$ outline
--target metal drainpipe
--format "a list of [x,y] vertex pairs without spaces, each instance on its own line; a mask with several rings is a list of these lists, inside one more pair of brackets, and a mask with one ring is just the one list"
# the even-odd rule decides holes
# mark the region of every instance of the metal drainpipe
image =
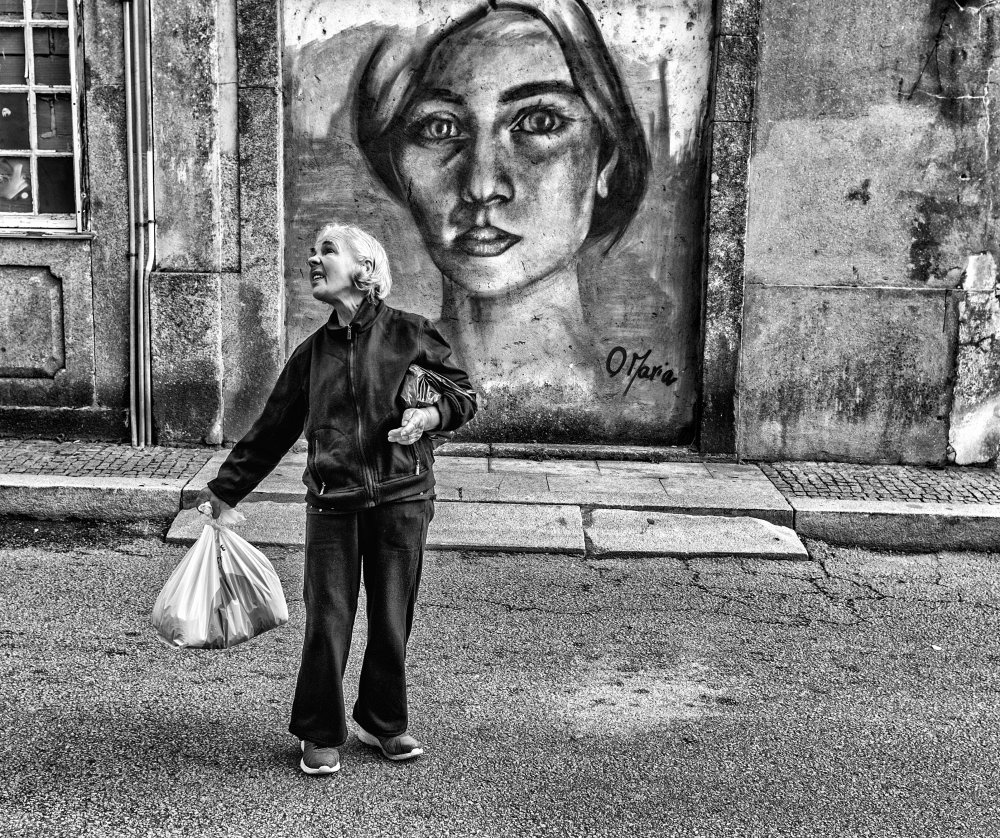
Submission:
[[146,386],[146,432],[148,443],[153,443],[152,415],[151,350],[151,338],[149,292],[151,275],[154,267],[156,247],[155,222],[153,140],[152,123],[152,38],[151,34],[152,22],[152,13],[151,0],[144,0],[145,18],[145,52],[146,66],[144,94],[144,104],[146,124],[146,185],[147,207],[146,217],[147,235],[147,259],[144,272],[144,285],[146,304],[145,312],[146,322],[145,326],[146,344],[144,355]]
[[136,324],[138,308],[137,291],[135,280],[136,256],[135,172],[134,155],[132,68],[133,64],[131,34],[132,4],[130,0],[125,0],[122,6],[126,125],[126,157],[127,179],[129,310],[129,422],[132,447],[139,447],[138,416],[138,404],[141,398],[137,372],[137,345],[138,337]]
[[126,134],[129,210],[130,340],[130,420],[132,444],[140,449],[152,443],[152,408],[149,282],[155,259],[152,128],[150,103],[152,95],[150,6],[147,1],[123,0],[123,28],[125,40],[126,108]]

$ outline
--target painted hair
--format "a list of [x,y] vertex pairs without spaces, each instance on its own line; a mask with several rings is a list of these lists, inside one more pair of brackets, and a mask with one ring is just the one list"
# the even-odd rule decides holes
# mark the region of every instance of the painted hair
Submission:
[[324,225],[318,233],[318,237],[334,236],[349,247],[360,265],[366,261],[372,262],[372,272],[366,277],[360,270],[353,281],[360,290],[364,291],[370,300],[385,299],[390,293],[392,281],[387,255],[382,245],[372,236],[356,226],[332,222]]
[[551,31],[561,47],[572,79],[597,121],[602,135],[598,166],[603,167],[617,150],[618,160],[609,178],[607,198],[596,197],[587,241],[610,238],[609,248],[620,239],[638,210],[646,188],[651,160],[643,131],[630,98],[593,15],[581,0],[530,0],[526,2],[489,1],[477,3],[473,10],[433,33],[413,37],[388,36],[378,43],[359,79],[355,104],[355,115],[358,143],[373,173],[398,200],[407,203],[407,191],[398,174],[393,159],[393,146],[404,135],[401,123],[422,82],[436,48],[448,37],[481,21],[492,13],[517,12],[539,20]]

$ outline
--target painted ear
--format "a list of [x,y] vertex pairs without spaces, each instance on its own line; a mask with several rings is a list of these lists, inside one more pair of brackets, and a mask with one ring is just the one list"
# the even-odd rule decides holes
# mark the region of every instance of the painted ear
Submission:
[[616,147],[612,153],[611,157],[598,174],[596,189],[598,196],[603,199],[607,198],[609,194],[609,181],[619,159],[619,153]]

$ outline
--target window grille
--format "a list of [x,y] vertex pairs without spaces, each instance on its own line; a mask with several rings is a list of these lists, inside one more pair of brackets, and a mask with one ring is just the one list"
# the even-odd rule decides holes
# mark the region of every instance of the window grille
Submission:
[[81,186],[81,144],[75,0],[0,0],[0,228],[83,230],[83,192]]

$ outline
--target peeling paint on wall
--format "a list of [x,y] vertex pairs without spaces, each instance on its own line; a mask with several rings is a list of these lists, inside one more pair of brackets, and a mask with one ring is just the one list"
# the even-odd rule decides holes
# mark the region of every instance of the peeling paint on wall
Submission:
[[959,465],[988,463],[995,460],[1000,452],[1000,289],[994,257],[989,253],[970,255],[963,277],[962,288],[965,293],[959,304],[959,341],[954,399],[949,436],[949,459]]

